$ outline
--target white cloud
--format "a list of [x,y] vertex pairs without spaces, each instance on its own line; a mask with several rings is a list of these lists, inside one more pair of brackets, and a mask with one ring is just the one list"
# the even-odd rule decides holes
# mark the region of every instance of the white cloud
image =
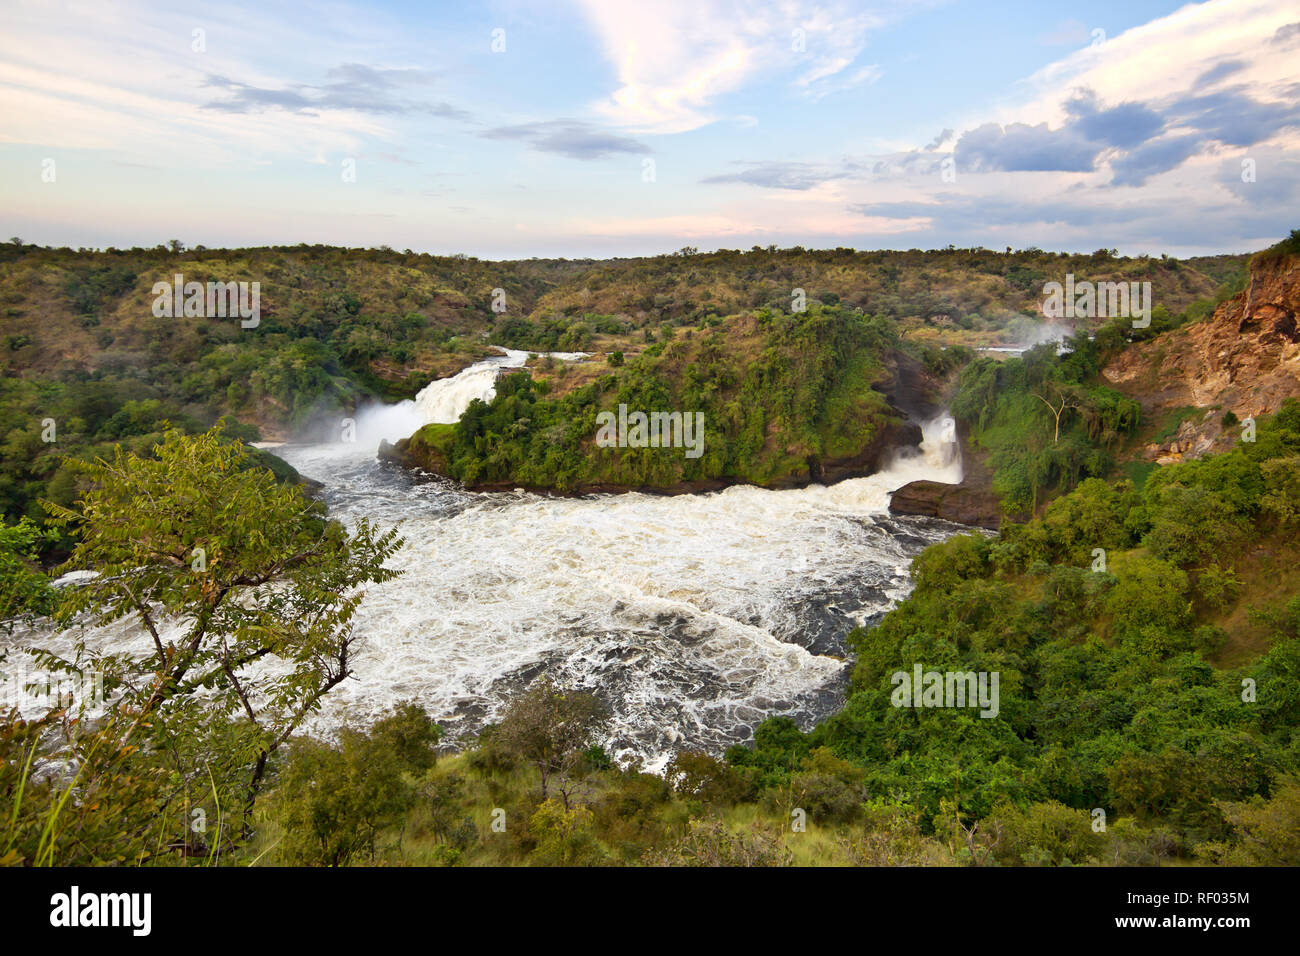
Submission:
[[[828,9],[801,2],[739,2],[735,0],[660,0],[654,3],[610,3],[605,0],[578,0],[616,74],[619,86],[593,108],[610,121],[644,133],[676,133],[695,129],[715,120],[715,102],[754,80],[783,73],[793,74],[795,86],[816,94],[821,86],[852,66],[864,46],[869,30],[884,21],[879,15],[846,5]],[[855,84],[873,78],[870,67],[853,74]]]
[[1256,97],[1277,98],[1283,82],[1300,83],[1300,49],[1269,42],[1278,28],[1300,18],[1294,5],[1276,0],[1213,0],[1186,6],[1169,15],[1132,28],[1097,45],[1089,45],[1035,73],[1023,83],[1029,97],[1006,109],[1004,121],[1060,123],[1065,117],[1062,103],[1072,89],[1088,87],[1104,102],[1117,103],[1133,100],[1150,101],[1186,94],[1206,70],[1224,60],[1241,59],[1245,65],[1232,77],[1232,83],[1246,86]]
[[[296,114],[230,114],[204,108],[219,92],[204,86],[211,74],[226,74],[253,84],[284,85],[284,77],[269,76],[253,62],[283,64],[288,57],[270,54],[271,45],[279,51],[307,50],[345,63],[347,47],[324,33],[309,34],[299,18],[274,19],[272,10],[245,11],[213,4],[197,17],[145,2],[88,6],[66,0],[49,3],[20,2],[7,12],[0,45],[0,143],[39,145],[48,149],[95,149],[113,152],[119,158],[195,168],[250,162],[268,155],[310,156],[356,150],[365,137],[390,138],[392,126],[371,115],[343,109]],[[203,51],[194,50],[194,30],[203,29]]]

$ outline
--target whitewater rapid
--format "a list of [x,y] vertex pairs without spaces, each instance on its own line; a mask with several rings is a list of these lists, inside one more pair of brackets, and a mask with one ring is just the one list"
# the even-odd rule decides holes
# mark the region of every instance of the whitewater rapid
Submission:
[[[884,472],[831,485],[775,492],[742,485],[711,494],[671,496],[632,494],[563,498],[522,493],[474,493],[376,461],[378,439],[395,440],[414,420],[455,416],[474,398],[491,398],[490,374],[519,359],[509,354],[432,385],[413,402],[359,413],[357,442],[276,446],[275,453],[318,482],[331,513],[346,523],[366,515],[384,527],[396,525],[407,542],[391,562],[406,573],[368,590],[353,623],[363,642],[355,658],[355,677],[334,689],[309,729],[324,735],[346,722],[367,723],[397,700],[418,699],[445,726],[451,741],[462,740],[501,715],[504,704],[540,674],[601,695],[613,713],[607,750],[660,770],[675,750],[690,747],[716,752],[746,740],[764,717],[784,713],[805,727],[841,706],[848,671],[843,636],[856,624],[869,624],[908,593],[908,563],[923,547],[964,529],[932,519],[890,516],[889,493],[915,479],[959,482],[962,468],[950,418],[924,423],[921,447],[902,451]],[[102,644],[148,651],[149,643],[138,627],[119,623],[95,632]]]

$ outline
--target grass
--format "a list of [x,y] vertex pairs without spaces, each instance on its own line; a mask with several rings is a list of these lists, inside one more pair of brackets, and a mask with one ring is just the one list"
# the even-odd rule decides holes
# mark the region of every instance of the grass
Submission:
[[1124,462],[1119,467],[1119,472],[1122,477],[1131,481],[1139,491],[1144,485],[1147,479],[1154,470],[1159,467],[1154,461],[1133,460]]
[[1155,432],[1151,438],[1149,443],[1161,444],[1172,439],[1184,421],[1203,410],[1194,406],[1181,406],[1165,410],[1157,421],[1155,427]]
[[[416,866],[446,866],[450,858],[462,866],[537,866],[527,820],[541,801],[540,778],[535,768],[522,766],[489,774],[471,768],[467,754],[444,756],[419,782],[425,795],[454,780],[460,781],[454,807],[439,824],[430,798],[420,798],[397,826],[387,828],[377,837],[375,853],[359,852],[349,865]],[[594,812],[594,835],[607,865],[637,865],[649,848],[664,849],[687,831],[691,819],[713,819],[735,837],[759,835],[787,852],[789,861],[796,866],[852,866],[856,862],[844,838],[859,838],[872,831],[865,822],[820,825],[810,818],[803,830],[795,831],[790,812],[775,793],[757,803],[710,805],[672,793],[666,801],[621,803],[639,790],[614,771],[592,773],[576,800]],[[275,819],[274,793],[259,808],[256,835],[252,843],[239,851],[237,858],[221,861],[233,865],[280,865],[275,850],[284,836]],[[447,851],[453,840],[445,832],[467,818],[474,823],[475,839],[461,843],[458,858]],[[946,851],[936,840],[925,841],[930,859],[942,860]],[[505,831],[493,831],[494,812],[504,810]]]

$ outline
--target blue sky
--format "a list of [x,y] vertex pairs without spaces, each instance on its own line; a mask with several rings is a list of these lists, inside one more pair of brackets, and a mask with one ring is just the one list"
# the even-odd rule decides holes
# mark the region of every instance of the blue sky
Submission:
[[1300,225],[1300,8],[1271,0],[1222,0],[1186,5],[1148,0],[1067,4],[954,2],[818,3],[804,0],[486,3],[181,4],[130,0],[105,5],[7,0],[0,17],[0,231],[39,243],[79,246],[151,245],[170,238],[212,246],[310,242],[503,257],[598,257],[760,245],[926,249],[950,244],[1185,254],[1258,249]]

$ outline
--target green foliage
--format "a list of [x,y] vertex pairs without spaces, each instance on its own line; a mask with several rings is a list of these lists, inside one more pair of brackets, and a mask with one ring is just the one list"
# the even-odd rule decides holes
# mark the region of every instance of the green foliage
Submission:
[[677,794],[685,798],[697,800],[704,804],[733,804],[752,792],[743,776],[728,764],[699,751],[684,750],[676,753],[665,770],[665,778],[671,781]]
[[1089,814],[1082,810],[1073,809],[1055,801],[1045,801],[1022,808],[1009,804],[996,807],[991,816],[991,827],[1000,831],[1000,839],[994,851],[1001,863],[1015,865],[1068,865],[1092,862],[1100,855],[1105,842],[1102,836],[1093,830]]
[[1218,805],[1233,829],[1235,839],[1209,843],[1198,848],[1198,855],[1215,865],[1292,867],[1300,865],[1300,780],[1290,777],[1283,781],[1271,797],[1257,795],[1245,801],[1223,802]]
[[1278,264],[1293,256],[1300,256],[1300,229],[1292,229],[1288,237],[1271,247],[1256,254],[1251,261],[1251,267],[1260,267]]
[[649,866],[677,866],[710,867],[734,866],[753,867],[788,866],[792,864],[792,854],[772,833],[756,825],[745,831],[734,831],[715,818],[690,820],[686,833],[666,846],[646,854],[644,861]]
[[[861,774],[857,806],[883,799],[914,812],[922,833],[949,834],[960,859],[1037,865],[1113,861],[1151,863],[1210,843],[1221,858],[1250,859],[1238,821],[1257,813],[1283,778],[1300,771],[1300,597],[1257,609],[1250,617],[1269,630],[1266,643],[1234,671],[1217,670],[1211,663],[1229,641],[1242,639],[1220,624],[1251,594],[1246,575],[1258,542],[1278,544],[1289,534],[1286,514],[1262,505],[1287,469],[1300,446],[1300,402],[1287,401],[1275,416],[1259,420],[1258,441],[1216,456],[1161,468],[1140,492],[1129,483],[1086,479],[1026,524],[1005,526],[998,536],[960,535],[928,548],[913,561],[914,592],[872,629],[854,629],[847,641],[857,660],[845,708],[805,734],[784,717],[760,724],[753,746],[732,748],[727,761],[782,798],[802,787],[830,818],[850,804],[814,762],[832,757]],[[920,664],[927,670],[1000,673],[1000,710],[996,718],[981,718],[973,709],[893,707],[891,675]],[[1128,823],[1106,838],[1091,831],[1091,813],[1099,808]],[[1258,698],[1244,697],[1242,679],[1253,681]],[[1265,814],[1272,821],[1288,813],[1280,803]]]
[[[140,725],[128,717],[106,720],[96,727],[85,726],[76,713],[56,706],[37,718],[24,720],[14,711],[0,711],[0,807],[0,865],[65,866],[136,865],[165,857],[170,849],[185,850],[190,807],[161,763],[139,757]],[[70,755],[76,770],[61,771]]]
[[421,706],[410,702],[399,704],[366,733],[346,728],[341,731],[337,746],[305,738],[293,742],[274,797],[273,815],[283,832],[277,851],[286,865],[344,866],[363,850],[373,859],[382,830],[397,823],[416,801],[418,791],[412,779],[430,768],[439,730]]
[[583,320],[572,321],[563,317],[553,318],[535,323],[523,317],[510,317],[503,320],[493,331],[491,338],[493,343],[511,349],[539,352],[561,351],[566,352],[585,351],[592,343],[593,329]]
[[[814,305],[805,315],[742,319],[701,336],[672,338],[659,352],[650,349],[609,375],[556,398],[548,397],[527,372],[501,377],[491,403],[473,402],[457,424],[445,460],[448,475],[469,484],[498,483],[569,490],[585,486],[611,484],[629,487],[670,487],[686,481],[739,480],[762,485],[808,475],[820,462],[856,456],[897,420],[874,385],[882,380],[884,359],[896,343],[896,331],[884,320]],[[687,457],[684,448],[597,447],[598,412],[615,411],[621,403],[631,411],[704,414],[703,450],[699,457]]]
[[864,781],[866,774],[862,768],[837,757],[827,748],[821,747],[813,750],[805,760],[802,772],[792,777],[788,800],[806,812],[808,820],[819,824],[845,823],[852,820],[860,814],[865,794]]
[[53,609],[54,593],[49,580],[36,563],[41,545],[52,536],[42,531],[28,518],[24,518],[14,526],[0,524],[0,629],[10,630],[15,619],[47,614]]
[[[394,532],[380,534],[363,519],[352,533],[320,517],[321,507],[261,469],[248,467],[243,447],[224,440],[219,427],[196,437],[171,431],[148,459],[118,449],[112,460],[72,463],[87,485],[73,509],[49,503],[55,522],[69,529],[78,543],[63,570],[97,571],[97,575],[64,590],[55,614],[59,622],[134,620],[150,640],[147,651],[100,652],[78,635],[70,658],[30,647],[45,668],[100,674],[113,706],[104,720],[92,724],[49,717],[60,733],[41,737],[43,759],[71,750],[82,757],[75,777],[61,792],[60,813],[37,852],[69,860],[112,860],[127,854],[154,857],[176,842],[188,853],[193,841],[182,820],[193,806],[225,821],[212,836],[212,853],[225,851],[246,832],[271,759],[333,687],[349,676],[355,640],[350,624],[364,584],[397,575],[382,563],[401,545]],[[134,808],[112,825],[122,828],[108,844],[86,829],[90,794],[117,805],[119,780]],[[404,729],[390,745],[411,746],[412,733]],[[274,670],[255,666],[271,654],[279,661]]]
[[1085,332],[1068,339],[1069,353],[1058,357],[1054,343],[1033,347],[1021,357],[998,361],[984,356],[963,367],[951,408],[956,417],[970,426],[973,440],[988,451],[995,489],[1002,495],[1004,509],[1010,513],[1033,512],[1049,491],[1068,490],[1086,477],[1104,477],[1113,467],[1112,453],[1139,422],[1139,404],[1096,382],[1110,344],[1103,335],[1091,340]]
[[540,679],[511,704],[494,735],[495,742],[508,753],[535,766],[539,770],[543,800],[547,797],[551,777],[559,775],[562,789],[569,778],[581,775],[587,768],[585,752],[591,745],[607,717],[607,708],[590,693],[558,689],[546,679]]
[[536,836],[537,844],[531,855],[531,861],[541,866],[564,866],[599,865],[604,855],[593,833],[594,814],[585,807],[568,807],[558,799],[546,799],[529,820],[530,831]]

